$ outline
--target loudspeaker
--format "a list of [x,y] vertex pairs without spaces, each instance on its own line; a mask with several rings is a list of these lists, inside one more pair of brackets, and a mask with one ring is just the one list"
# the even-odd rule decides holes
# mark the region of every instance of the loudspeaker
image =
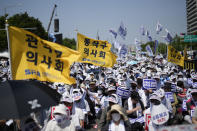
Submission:
[[56,43],[63,45],[62,44],[62,37],[63,37],[62,33],[58,34],[55,34],[56,39]]
[[59,19],[54,19],[54,32],[59,32]]

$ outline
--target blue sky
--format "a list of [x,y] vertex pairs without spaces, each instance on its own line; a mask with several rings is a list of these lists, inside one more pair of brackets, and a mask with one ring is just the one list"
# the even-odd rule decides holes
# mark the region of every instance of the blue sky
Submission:
[[[46,30],[49,22],[54,4],[58,6],[56,11],[57,15],[53,18],[59,18],[60,22],[60,32],[63,33],[63,37],[76,38],[76,34],[75,29],[78,29],[79,32],[91,38],[96,38],[97,32],[98,31],[101,40],[107,40],[112,43],[115,39],[110,35],[109,30],[110,29],[118,30],[121,20],[127,28],[127,35],[125,40],[118,36],[117,41],[123,44],[129,45],[134,44],[134,39],[136,38],[140,39],[145,42],[148,39],[144,36],[140,36],[140,26],[144,25],[145,29],[149,29],[150,33],[154,40],[157,39],[161,41],[164,39],[160,37],[165,35],[167,33],[163,30],[158,36],[155,32],[157,20],[166,28],[170,31],[173,36],[182,32],[186,32],[186,0],[0,0],[0,15],[4,15],[5,11],[4,9],[6,8],[6,12],[11,16],[16,13],[27,12],[29,15],[39,19],[43,24],[43,25]],[[53,22],[50,29],[51,33],[53,30]]]

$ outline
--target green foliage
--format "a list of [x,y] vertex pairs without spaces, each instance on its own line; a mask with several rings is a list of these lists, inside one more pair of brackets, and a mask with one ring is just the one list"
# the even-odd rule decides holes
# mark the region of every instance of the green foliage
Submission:
[[76,42],[74,38],[72,39],[68,38],[64,38],[63,41],[63,45],[74,50],[76,50]]
[[[157,54],[166,54],[167,48],[166,44],[162,43],[159,43],[157,48],[157,52],[156,50]],[[155,54],[154,50],[155,46],[155,43],[153,42],[147,42],[146,44],[142,44],[141,47],[142,47],[142,51],[145,51],[146,53],[146,49],[145,49],[147,45],[150,45],[151,48],[154,54]]]
[[[48,39],[48,37],[47,33],[42,25],[42,23],[37,19],[33,17],[30,17],[26,12],[22,14],[16,14],[13,16],[9,18],[8,17],[8,22],[10,26],[15,26],[21,28],[31,28],[36,27],[36,30],[27,30],[35,34],[44,39]],[[7,39],[5,31],[0,31],[0,51],[3,51],[7,49]],[[6,17],[2,16],[0,18],[0,28],[3,29],[5,28],[5,18]]]
[[154,42],[147,42],[146,44],[142,44],[141,47],[142,47],[142,51],[145,51],[146,53],[146,46],[149,45],[150,45],[150,46],[153,52],[154,50]]
[[159,43],[157,50],[157,55],[158,53],[161,54],[166,54],[167,52],[167,47],[165,43]]
[[[0,30],[0,52],[3,51],[7,50],[7,40],[6,31],[4,30]],[[0,19],[0,29],[5,29],[5,16],[1,16]]]
[[29,15],[25,12],[24,14],[17,14],[9,18],[8,21],[10,26],[15,26],[21,28],[31,28],[35,27],[38,29],[34,30],[28,30],[31,32],[35,34],[44,39],[48,39],[48,37],[47,33],[42,25],[43,24],[39,21],[40,20],[33,17],[27,16]]
[[197,50],[197,43],[192,43],[184,42],[184,38],[179,37],[181,36],[176,35],[173,39],[173,40],[174,41],[169,44],[172,45],[175,49],[179,51],[183,51],[185,47],[188,49],[193,50]]

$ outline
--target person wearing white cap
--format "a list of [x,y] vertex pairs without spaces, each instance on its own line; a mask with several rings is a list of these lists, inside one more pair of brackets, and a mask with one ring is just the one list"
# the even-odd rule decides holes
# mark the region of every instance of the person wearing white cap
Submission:
[[50,120],[43,129],[43,131],[66,131],[64,130],[69,131],[75,131],[75,127],[73,122],[70,117],[70,112],[69,110],[65,105],[61,104],[57,106],[56,106],[55,110],[53,116],[54,114],[54,119]]
[[76,125],[77,123],[76,127],[77,126],[81,128],[84,128],[84,124],[85,114],[87,114],[90,110],[89,106],[87,102],[83,97],[82,91],[79,89],[73,89],[72,96],[74,102],[73,106],[73,110],[74,114],[73,116],[75,120]]
[[183,112],[184,116],[185,114],[184,119],[185,120],[190,123],[191,123],[191,119],[187,119],[193,116],[194,110],[197,106],[197,88],[195,88],[191,90],[192,99],[191,97],[190,99],[186,101],[186,108],[185,112]]
[[111,108],[112,106],[113,105],[118,103],[118,96],[115,94],[111,94],[113,95],[109,95],[108,100],[109,102],[109,106],[108,106],[101,110],[101,116],[98,123],[98,131],[101,131],[101,127],[102,129],[106,123],[107,113]]
[[[168,109],[166,109],[164,105],[161,103],[161,99],[160,98],[157,94],[158,93],[154,93],[150,96],[149,100],[150,98],[150,103],[151,107],[150,105],[151,118],[154,117],[152,115],[156,113],[154,112],[159,112],[157,111],[163,110],[167,111],[166,114],[168,111]],[[160,124],[160,125],[154,123],[153,119],[151,119],[149,124],[149,127],[148,127],[150,131],[155,131],[164,126],[168,123],[165,122],[164,124]],[[159,107],[160,110],[157,109],[156,111],[154,108],[157,107],[160,106],[163,108],[161,110]]]
[[161,103],[168,109],[171,114],[172,112],[172,108],[170,100],[165,97],[165,91],[162,89],[157,90],[155,93],[157,93],[157,94],[160,98],[161,99]]

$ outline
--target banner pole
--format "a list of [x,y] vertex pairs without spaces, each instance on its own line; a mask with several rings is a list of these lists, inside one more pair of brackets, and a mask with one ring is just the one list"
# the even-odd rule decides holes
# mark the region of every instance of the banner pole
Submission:
[[77,35],[76,42],[76,51],[78,51],[78,29],[75,30],[75,31]]
[[8,21],[6,18],[5,24],[5,28],[7,36],[8,48],[9,58],[9,62],[10,74],[10,78],[12,81],[12,69],[11,64],[12,66],[11,61],[11,57],[10,46],[9,33],[8,27],[9,27]]

